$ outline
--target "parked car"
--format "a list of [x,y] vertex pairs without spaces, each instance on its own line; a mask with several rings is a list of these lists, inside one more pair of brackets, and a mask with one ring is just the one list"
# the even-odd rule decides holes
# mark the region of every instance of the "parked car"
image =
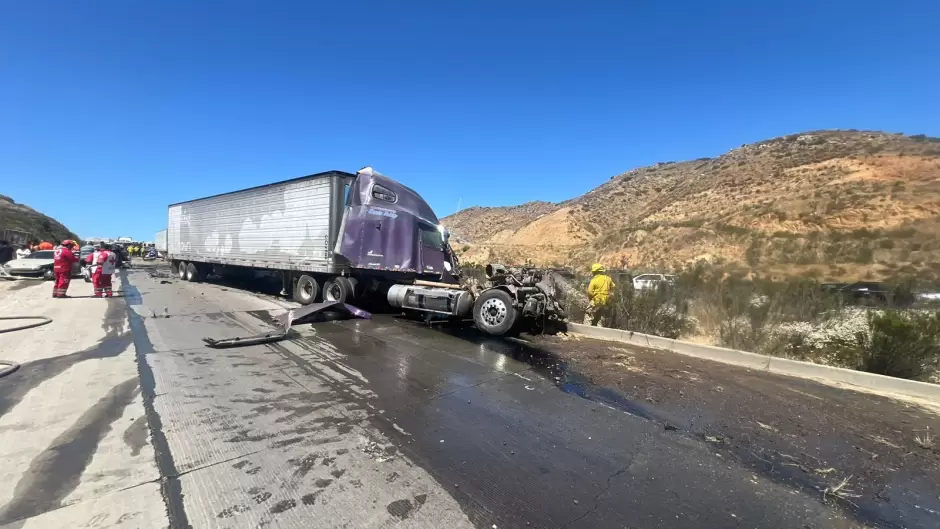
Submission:
[[838,290],[846,298],[857,303],[870,304],[874,303],[879,304],[887,303],[890,290],[885,284],[877,282],[863,282],[851,283]]
[[[13,260],[3,265],[6,272],[12,275],[42,277],[46,279],[53,279],[54,251],[50,250],[40,250],[20,259]],[[72,273],[73,276],[80,274],[80,263],[74,263]]]
[[663,287],[669,287],[674,285],[677,277],[673,275],[657,274],[642,274],[634,277],[632,281],[634,289],[638,291],[649,290],[654,290]]

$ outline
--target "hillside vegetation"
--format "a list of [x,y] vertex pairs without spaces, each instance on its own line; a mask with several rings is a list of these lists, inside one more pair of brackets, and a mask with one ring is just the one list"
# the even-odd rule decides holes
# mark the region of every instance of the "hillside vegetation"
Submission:
[[599,261],[610,267],[643,270],[674,268],[701,261],[746,269],[769,277],[806,276],[834,280],[851,280],[913,274],[930,279],[940,278],[940,183],[940,138],[858,131],[819,131],[787,136],[742,146],[719,157],[657,164],[618,175],[586,194],[558,204],[535,202],[513,207],[469,208],[443,219],[458,240],[456,248],[466,262],[498,261],[577,266]]
[[11,198],[0,194],[0,238],[4,230],[11,229],[28,232],[33,240],[46,240],[52,242],[57,242],[67,238],[78,240],[77,236],[65,226],[56,220],[41,213],[23,204],[18,204]]

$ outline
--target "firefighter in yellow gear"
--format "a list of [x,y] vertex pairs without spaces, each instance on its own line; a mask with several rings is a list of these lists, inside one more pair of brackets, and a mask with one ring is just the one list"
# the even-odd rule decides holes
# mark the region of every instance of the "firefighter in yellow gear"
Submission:
[[592,278],[588,286],[587,291],[589,303],[585,316],[585,324],[604,326],[611,321],[613,304],[612,300],[615,284],[601,264],[595,263],[591,268]]

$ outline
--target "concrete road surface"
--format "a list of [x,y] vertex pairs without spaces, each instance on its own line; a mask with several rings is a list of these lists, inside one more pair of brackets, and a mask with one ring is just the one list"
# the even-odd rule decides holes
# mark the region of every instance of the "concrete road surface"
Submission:
[[[369,527],[485,528],[738,527],[857,527],[886,525],[819,491],[791,485],[715,449],[712,443],[686,432],[681,418],[672,424],[627,401],[599,400],[561,385],[551,372],[533,361],[532,347],[519,341],[485,338],[474,332],[445,331],[383,314],[371,320],[330,321],[296,326],[297,337],[280,343],[220,350],[208,349],[200,339],[245,336],[272,329],[269,318],[293,304],[224,285],[184,283],[168,277],[162,268],[126,272],[123,300],[46,300],[37,286],[0,292],[0,308],[54,315],[54,325],[0,336],[0,356],[24,362],[23,369],[0,382],[0,446],[12,446],[0,488],[0,527]],[[905,527],[933,527],[912,516]]]

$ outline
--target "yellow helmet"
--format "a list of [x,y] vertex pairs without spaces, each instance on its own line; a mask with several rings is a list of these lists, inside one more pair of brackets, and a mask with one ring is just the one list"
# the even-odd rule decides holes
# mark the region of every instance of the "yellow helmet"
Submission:
[[591,272],[594,273],[601,273],[605,272],[605,270],[604,266],[599,263],[596,263],[591,266]]

